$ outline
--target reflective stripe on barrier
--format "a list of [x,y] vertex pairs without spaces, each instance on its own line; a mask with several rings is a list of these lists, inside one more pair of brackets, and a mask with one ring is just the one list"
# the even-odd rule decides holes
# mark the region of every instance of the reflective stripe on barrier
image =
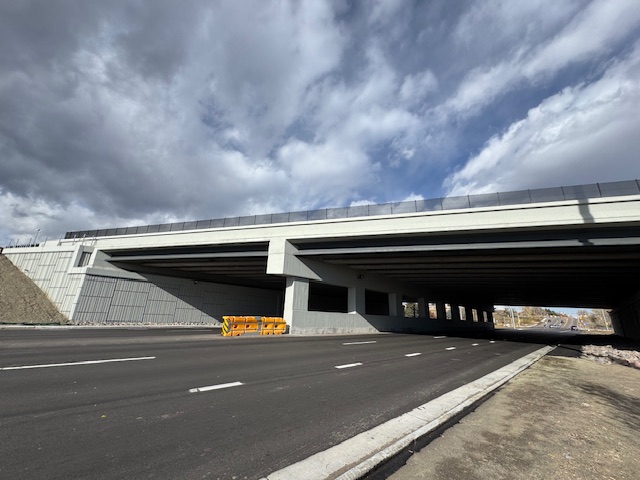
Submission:
[[286,323],[282,317],[237,316],[223,316],[222,336],[229,336],[252,335],[281,335],[287,333],[287,327]]

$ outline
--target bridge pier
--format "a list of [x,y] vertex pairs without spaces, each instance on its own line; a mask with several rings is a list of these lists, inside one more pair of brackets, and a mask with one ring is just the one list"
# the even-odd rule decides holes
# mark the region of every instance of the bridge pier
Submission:
[[451,316],[452,320],[457,321],[461,321],[460,310],[460,309],[459,305],[455,304],[450,304],[451,312]]
[[610,312],[614,331],[618,335],[633,339],[640,340],[640,290],[635,295]]
[[466,304],[464,308],[465,310],[465,317],[467,322],[474,322],[473,308],[471,306],[467,305]]
[[295,317],[296,312],[304,312],[308,311],[309,293],[309,280],[305,278],[295,277],[287,277],[286,282],[284,309],[283,316],[287,324],[291,327],[293,318]]

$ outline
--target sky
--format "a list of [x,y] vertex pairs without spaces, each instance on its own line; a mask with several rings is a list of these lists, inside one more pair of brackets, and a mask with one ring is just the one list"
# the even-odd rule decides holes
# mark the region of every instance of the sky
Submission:
[[320,1],[179,1],[3,0],[0,4],[0,246],[34,237],[55,239],[69,231],[259,214],[640,178],[640,159],[637,154],[640,125],[640,13],[637,0],[542,0]]

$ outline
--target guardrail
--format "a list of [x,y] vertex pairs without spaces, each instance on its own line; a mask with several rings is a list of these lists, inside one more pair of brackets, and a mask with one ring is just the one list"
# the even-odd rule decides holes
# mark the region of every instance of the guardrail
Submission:
[[484,194],[436,198],[404,202],[364,205],[358,206],[235,217],[161,224],[81,231],[73,231],[65,233],[65,239],[86,239],[98,237],[218,228],[325,220],[434,211],[525,204],[533,203],[633,195],[640,195],[640,180],[625,181],[525,190]]
[[222,336],[229,336],[254,335],[281,335],[287,333],[287,327],[286,323],[282,317],[243,316],[223,316]]

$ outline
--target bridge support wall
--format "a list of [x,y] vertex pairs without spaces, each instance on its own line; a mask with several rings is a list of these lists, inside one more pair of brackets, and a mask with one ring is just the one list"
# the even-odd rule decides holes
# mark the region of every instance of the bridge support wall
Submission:
[[[297,256],[297,249],[287,241],[275,241],[270,244],[267,273],[286,276],[286,283],[284,317],[292,334],[320,334],[393,332],[416,333],[493,329],[493,323],[481,323],[460,320],[459,314],[447,320],[444,302],[439,302],[439,319],[428,319],[424,292],[418,291],[414,287],[379,276],[315,260]],[[309,310],[310,282],[316,282],[346,288],[347,296],[344,312]],[[376,315],[367,313],[366,291],[387,293],[388,298],[388,315]],[[404,295],[418,299],[418,318],[410,318],[404,317],[402,301]]]
[[624,303],[610,312],[614,330],[617,335],[640,340],[640,291]]
[[6,257],[41,288],[72,324],[89,325],[141,324],[148,325],[221,325],[223,315],[257,315],[278,316],[282,314],[280,305],[281,293],[277,291],[202,282],[180,278],[130,272],[111,266],[102,260],[103,252],[79,245],[50,248],[18,248],[5,251]]

